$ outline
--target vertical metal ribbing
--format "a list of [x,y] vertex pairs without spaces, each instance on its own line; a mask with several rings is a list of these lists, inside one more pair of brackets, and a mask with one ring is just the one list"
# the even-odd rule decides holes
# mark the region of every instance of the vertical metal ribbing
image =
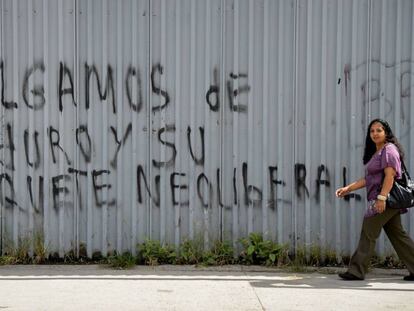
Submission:
[[[50,224],[49,192],[46,190],[50,188],[49,179],[49,147],[47,143],[48,141],[48,130],[49,122],[50,118],[49,105],[45,104],[43,111],[43,133],[42,137],[44,142],[43,146],[44,162],[42,163],[44,180],[44,186],[45,192],[43,200],[43,225],[44,245],[50,245],[51,237],[52,233],[48,231],[50,230],[49,222]],[[43,63],[46,64],[49,58],[48,40],[45,39],[49,37],[49,23],[48,4],[48,0],[43,0],[43,35],[44,39],[43,44]],[[51,92],[49,84],[49,69],[47,66],[44,75],[44,84],[45,98],[47,99],[51,98]]]
[[[145,65],[144,72],[147,72],[146,77],[147,84],[145,87],[145,105],[144,115],[142,118],[142,122],[145,127],[146,137],[140,142],[139,146],[148,146],[148,148],[139,148],[139,154],[146,160],[142,162],[145,164],[145,170],[149,177],[153,180],[151,168],[152,140],[151,139],[152,135],[151,118],[152,115],[151,110],[152,105],[150,71],[151,73],[151,63],[153,58],[151,53],[152,51],[152,1],[145,1],[147,15],[145,27],[147,27],[146,36],[144,43],[146,48],[145,50],[146,54],[144,61]],[[145,237],[149,237],[150,231],[150,219],[149,221],[150,210],[152,203],[152,199],[145,195],[145,205],[140,206],[138,209],[138,222],[142,228],[138,227],[138,231],[143,233],[139,241],[143,241]],[[153,191],[152,184],[150,182],[149,186],[152,192]],[[137,194],[135,194],[135,200],[137,200]]]
[[[189,99],[189,103],[188,107],[191,126],[193,126],[194,122],[195,110],[192,106],[194,102],[194,52],[195,46],[194,48],[195,26],[194,5],[195,1],[190,1],[188,10],[189,12],[189,17],[182,19],[190,24],[189,38],[184,38],[182,42],[183,47],[188,41],[190,48],[189,54],[190,58],[187,63],[183,63],[182,66],[185,72],[187,66],[189,67],[190,81],[189,92],[180,93],[182,99],[187,98]],[[204,214],[198,214],[197,209],[194,203],[194,197],[190,191],[189,198],[189,214],[190,238],[194,239],[198,233],[198,223],[202,223],[205,219],[196,219]],[[189,190],[191,189],[191,184],[194,182],[193,177],[193,172],[195,168],[194,162],[189,162],[187,166],[189,170],[188,176]],[[180,115],[179,110],[182,106],[182,100],[179,104],[177,100],[175,107],[177,116]],[[176,121],[176,127],[180,127],[183,119],[179,117]],[[179,160],[179,169],[183,169],[183,163]],[[178,202],[181,202],[181,190],[178,194]],[[177,144],[180,149],[180,139],[178,138]],[[181,8],[181,12],[187,9]]]
[[[200,1],[205,4],[206,17],[205,24],[205,31],[204,44],[205,54],[203,67],[204,71],[204,75],[202,84],[207,92],[209,86],[214,82],[214,68],[216,65],[214,55],[216,55],[212,47],[212,43],[216,37],[212,37],[213,30],[212,26],[217,21],[216,14],[212,14],[217,8],[217,1]],[[210,111],[209,107],[206,103],[204,98],[202,98],[204,105],[202,123],[205,130],[205,146],[214,146],[218,147],[217,152],[221,155],[221,144],[217,146],[217,126],[221,126],[215,122],[217,114]],[[203,196],[209,198],[208,208],[210,211],[217,210],[217,225],[211,227],[216,239],[222,240],[223,219],[222,218],[222,206],[219,205],[218,192],[214,202],[214,195],[211,199],[209,185],[205,184],[203,191]],[[216,179],[216,173],[215,168],[218,168],[217,158],[216,154],[210,153],[206,152],[204,165],[203,167],[206,174],[210,179],[210,186]],[[222,49],[221,42],[220,40],[218,43],[220,49]],[[211,128],[210,132],[207,128]]]
[[[132,1],[132,9],[128,13],[129,17],[132,21],[132,32],[131,57],[133,66],[137,66],[138,70],[137,74],[141,74],[142,79],[141,90],[133,83],[133,94],[139,91],[142,97],[142,107],[139,113],[132,115],[132,127],[131,144],[132,148],[131,175],[129,179],[131,186],[131,192],[129,196],[131,203],[131,244],[130,246],[134,254],[137,250],[137,244],[142,242],[148,231],[146,227],[148,226],[149,222],[147,218],[150,202],[146,196],[141,204],[138,203],[138,196],[137,192],[138,186],[137,173],[138,165],[142,165],[144,171],[151,180],[152,176],[150,175],[148,162],[150,150],[150,128],[149,119],[151,114],[149,108],[149,95],[150,85],[148,84],[150,69],[150,57],[149,53],[150,49],[149,38],[150,27],[149,22],[152,14],[149,7],[150,3],[145,0]],[[144,38],[140,41],[141,32]],[[148,184],[151,188],[152,181]],[[145,149],[140,147],[145,145]],[[140,15],[140,18],[135,18]],[[139,19],[142,22],[138,23]]]
[[[298,88],[297,86],[299,77],[298,66],[297,66],[299,59],[298,47],[299,45],[299,37],[298,32],[300,28],[299,26],[300,20],[298,17],[299,13],[299,0],[295,0],[294,11],[294,47],[293,45],[294,54],[292,67],[295,73],[292,76],[292,81],[293,89],[292,87],[293,109],[293,120],[294,118],[293,135],[294,139],[293,146],[294,144],[293,153],[293,159],[296,160],[298,156],[297,153],[299,143],[297,137],[297,127],[299,120],[297,113],[298,103]],[[298,201],[294,191],[292,191],[292,202],[293,206],[292,211],[292,226],[293,230],[291,240],[291,244],[295,253],[298,249],[297,235],[298,229],[298,221],[297,219],[298,209],[297,205]],[[294,182],[295,178],[294,170],[292,170],[291,176],[291,180]]]
[[[81,68],[81,64],[79,54],[79,22],[78,15],[79,5],[78,0],[75,0],[73,10],[73,20],[74,24],[73,28],[74,32],[73,36],[74,48],[73,62],[74,78],[74,91],[75,99],[77,106],[75,112],[75,129],[77,129],[80,124],[79,124],[81,100],[80,99],[80,74],[79,69]],[[80,208],[83,202],[80,201],[81,197],[74,200],[75,216],[75,234],[74,243],[75,253],[77,257],[79,256],[80,242]],[[75,149],[74,154],[74,168],[80,168],[80,155],[78,150],[76,150],[77,146],[75,142],[76,142],[76,130],[75,132],[73,145]],[[80,196],[79,195],[77,187],[78,184],[76,184],[76,195]]]
[[[221,46],[220,57],[220,62],[219,66],[220,70],[220,82],[219,89],[220,91],[219,98],[221,105],[219,108],[220,142],[220,164],[219,162],[220,172],[219,181],[220,185],[223,185],[223,181],[224,155],[224,140],[225,142],[224,135],[225,135],[224,124],[225,117],[224,112],[225,88],[225,73],[226,63],[225,59],[226,39],[226,0],[220,0],[220,42]],[[221,206],[221,221],[220,240],[222,240],[225,233],[224,222],[224,210]],[[235,243],[235,237],[232,235],[233,246]],[[224,187],[222,187],[223,192],[224,194]]]
[[[86,240],[87,238],[86,245],[87,254],[90,258],[92,256],[93,246],[93,204],[92,192],[88,187],[87,194],[87,205],[86,203],[87,212],[86,233],[87,231]],[[93,35],[92,30],[93,20],[93,16],[92,1],[86,1],[86,12],[85,16],[86,20],[85,24],[87,28],[86,31],[86,38],[85,43],[87,46],[87,58],[86,63],[90,65],[93,62],[92,45],[88,43],[92,41]],[[87,184],[92,186],[92,173],[91,175],[92,166],[91,162],[87,162]],[[86,110],[87,118],[88,129],[91,128],[93,129],[93,116],[90,110]],[[85,71],[85,79],[87,79],[87,74]],[[85,92],[89,92],[89,90],[85,90]]]
[[[247,161],[248,165],[247,180],[253,180],[254,174],[251,174],[255,168],[253,168],[254,162],[253,148],[254,144],[254,109],[252,104],[254,101],[254,90],[252,90],[248,93],[247,114],[247,127],[248,131],[247,146]],[[249,8],[249,12],[248,23],[249,27],[248,34],[248,41],[249,45],[248,52],[248,84],[252,85],[254,74],[254,18],[255,8],[253,5],[253,1],[248,1]],[[254,205],[255,203],[253,199],[252,202],[248,202],[247,211],[247,233],[249,234],[254,231],[254,226],[253,222],[254,216]],[[248,194],[250,192],[247,190]]]
[[263,108],[261,117],[263,121],[262,136],[262,144],[263,148],[262,152],[263,156],[263,163],[261,168],[263,191],[263,197],[261,206],[262,210],[262,230],[264,237],[268,238],[272,235],[269,232],[268,223],[269,219],[268,218],[269,204],[272,204],[273,197],[269,199],[268,178],[267,168],[269,165],[270,142],[269,141],[269,108],[268,110],[270,104],[269,99],[269,45],[270,38],[269,33],[270,24],[269,26],[270,6],[269,0],[264,0],[263,17],[263,83],[262,91],[263,95]]
[[[117,108],[116,123],[117,133],[124,133],[123,118],[126,105],[124,105],[123,90],[124,79],[123,78],[123,70],[122,53],[124,49],[123,33],[121,32],[123,18],[121,2],[117,1],[115,6],[116,8],[116,69],[116,94],[115,96],[119,104]],[[132,207],[133,203],[127,204],[122,200],[121,204],[121,198],[128,197],[123,195],[124,191],[124,183],[125,177],[122,173],[124,169],[124,163],[133,163],[133,161],[125,161],[127,162],[122,161],[117,161],[120,165],[117,164],[116,175],[116,185],[112,185],[116,188],[116,230],[110,230],[110,232],[116,232],[116,244],[115,248],[119,254],[123,251],[122,239],[123,233],[122,222],[124,206],[130,206],[131,210],[131,227],[135,227],[132,221],[134,218],[132,214],[136,210]],[[132,22],[132,29],[130,33],[134,33],[134,29],[136,29],[136,25],[134,25],[136,18]],[[133,253],[135,253],[134,243],[131,243],[130,246]],[[136,90],[135,82],[132,87],[132,95]],[[135,12],[135,16],[139,16],[138,12],[132,8],[130,8],[132,12]],[[120,141],[122,138],[123,134],[120,134]],[[135,115],[132,113],[132,120]],[[134,236],[131,236],[131,240],[133,240]],[[134,41],[133,36],[131,37],[132,41]],[[130,136],[133,137],[133,131]],[[124,153],[120,156],[124,157]]]
[[[130,195],[124,197],[129,198],[131,205],[130,215],[131,219],[131,240],[129,245],[122,245],[122,238],[118,237],[117,242],[117,249],[119,250],[121,246],[131,249],[134,255],[137,251],[136,246],[138,242],[138,222],[137,224],[138,216],[138,207],[136,195],[137,195],[136,190],[137,183],[136,178],[136,171],[138,163],[137,158],[137,138],[138,132],[137,121],[138,117],[136,114],[132,114],[131,122],[132,126],[131,141],[131,153],[132,161],[130,161],[132,166],[130,172],[133,172],[126,181],[131,183],[131,191]],[[140,16],[140,13],[137,1],[132,1],[132,8],[128,13],[128,19],[131,19],[132,24],[131,37],[131,58],[132,66],[140,66],[138,59],[138,51],[137,33],[139,30],[136,16]],[[121,3],[118,3],[118,17],[119,25],[122,26],[123,16]],[[135,82],[132,86],[132,94],[137,94],[137,91],[142,92],[142,90],[145,86],[141,85],[141,90],[138,90]],[[122,220],[118,218],[124,216],[118,214],[117,218],[118,227],[121,226],[118,231],[122,231]],[[127,205],[124,201],[125,215],[128,215],[127,209]],[[147,109],[144,106],[141,113],[147,113]],[[121,64],[121,56],[118,56],[118,63]],[[148,102],[146,97],[143,99],[144,103]],[[122,32],[122,27],[120,27],[117,32]],[[150,12],[146,12],[146,16],[150,16]],[[145,66],[144,66],[144,72],[147,72]],[[119,178],[123,178],[122,174],[120,174]],[[147,128],[147,134],[149,131],[147,126]],[[139,69],[137,73],[139,76]],[[123,79],[120,76],[119,79]]]
[[[210,64],[212,64],[211,57],[211,46],[210,42],[211,30],[211,1],[202,1],[200,2],[206,6],[203,8],[206,14],[205,27],[204,47],[205,51],[204,63],[202,68],[204,69],[204,75],[201,80],[202,85],[206,87],[209,85],[210,78],[210,73],[213,68],[210,68]],[[203,117],[201,120],[203,124],[204,130],[208,127],[212,129],[214,125],[211,121],[211,115],[208,108],[209,106],[204,103],[204,109],[200,110],[203,112]],[[219,228],[218,237],[220,237],[222,220],[221,217],[221,207],[217,202],[216,206],[213,201],[209,200],[207,209],[211,210],[214,208],[218,209],[218,227]],[[205,156],[205,161],[203,166],[204,170],[209,177],[214,175],[208,173],[213,172],[212,168],[213,158],[212,156]],[[205,131],[205,144],[208,146],[212,146],[211,141],[213,135],[211,131]],[[208,197],[211,199],[209,195],[209,190],[206,184],[203,190],[203,195]],[[213,5],[215,8],[215,1]],[[210,184],[212,178],[210,177]],[[213,228],[217,228],[217,227],[213,226]]]
[[[66,227],[64,214],[65,212],[64,201],[65,203],[65,193],[60,192],[58,196],[58,207],[55,206],[54,208],[58,208],[58,248],[59,256],[63,257],[64,253],[65,227]],[[58,34],[58,40],[57,55],[59,60],[63,58],[63,37],[62,35],[64,26],[63,25],[63,7],[62,0],[58,0],[57,6],[58,24],[57,32]],[[64,173],[64,166],[66,163],[66,159],[64,158],[64,154],[60,151],[58,158],[58,169],[59,175]],[[59,111],[57,111],[58,117],[57,115],[59,133],[64,133],[65,125],[65,120],[62,115]],[[62,180],[60,184],[66,187],[66,180]]]
[[396,32],[395,35],[395,64],[394,87],[394,107],[395,111],[394,115],[393,128],[395,136],[400,140],[401,134],[401,126],[405,126],[404,125],[405,114],[401,114],[401,106],[402,102],[401,93],[401,86],[400,88],[402,82],[401,77],[401,68],[402,62],[401,55],[402,37],[401,39],[402,31],[402,9],[401,0],[397,0],[397,5]]
[[[166,64],[167,55],[166,50],[166,34],[167,30],[166,23],[167,10],[166,8],[167,4],[167,0],[161,0],[161,8],[160,12],[161,20],[161,29],[160,33],[161,45],[161,63],[165,68]],[[159,229],[160,229],[159,236],[160,241],[164,242],[166,238],[165,233],[166,235],[165,227],[166,229],[166,210],[168,207],[166,191],[161,191]],[[160,168],[161,182],[161,188],[168,189],[168,175],[167,168],[164,167]],[[162,109],[161,114],[161,121],[160,128],[166,127],[167,123],[166,109]],[[166,161],[166,149],[163,144],[160,149],[161,161]],[[166,83],[165,75],[161,75],[160,81],[161,86],[165,87]],[[153,221],[153,219],[150,220]]]
[[[181,39],[181,24],[182,18],[181,13],[183,9],[180,4],[183,2],[179,2],[175,4],[176,15],[175,26],[175,34],[176,38],[174,42],[175,44],[175,95],[174,106],[176,130],[175,133],[175,143],[179,151],[181,145],[180,140],[181,114],[180,107],[184,107],[183,100],[184,96],[181,95],[180,70],[184,66],[181,62],[181,50],[184,44]],[[173,207],[174,209],[174,240],[176,245],[178,245],[180,240],[180,226],[179,228],[181,204]],[[176,164],[175,170],[181,172],[182,168],[181,156],[176,160]],[[193,223],[193,207],[190,200],[189,211],[190,209],[190,219],[189,224],[191,228]],[[181,190],[178,195],[178,202],[181,202]],[[190,25],[191,32],[194,32],[194,24]],[[190,234],[190,237],[193,238],[193,232],[191,229]],[[191,76],[190,83],[191,83],[194,77]],[[192,0],[190,6],[194,5]],[[190,90],[192,90],[192,86],[190,84]],[[193,166],[190,171],[194,171]],[[191,58],[189,62],[193,62]],[[191,41],[193,38],[191,35]],[[191,104],[189,108],[191,110]],[[191,15],[193,19],[192,13]]]
[[[19,2],[12,1],[13,31],[13,94],[13,98],[17,100],[19,97],[19,66],[18,59],[19,51],[19,47],[18,20],[18,8]],[[13,225],[12,240],[14,245],[18,247],[19,233],[19,224],[20,208],[13,208]],[[12,126],[13,134],[12,136],[14,145],[17,146],[20,144],[20,140],[17,135],[15,127],[20,124],[19,119],[19,113],[16,108],[12,110],[13,120]],[[16,175],[14,170],[11,174],[11,178],[13,182],[19,183],[19,179]],[[21,105],[18,106],[21,108]]]
[[[321,145],[320,146],[320,162],[325,166],[327,162],[326,151],[327,141],[328,141],[327,128],[329,124],[327,116],[327,87],[328,79],[327,75],[328,65],[328,43],[327,45],[328,37],[327,14],[328,7],[328,3],[322,3],[322,34],[321,57],[321,91],[320,98],[321,96],[320,117],[321,117],[320,128]],[[326,210],[327,212],[326,203],[326,187],[320,187],[320,212],[319,239],[320,247],[325,248],[327,247],[327,238],[326,229],[328,224],[327,221]]]
[[[283,139],[284,117],[283,113],[284,109],[284,100],[282,90],[284,86],[285,62],[283,58],[286,49],[284,45],[284,39],[283,35],[286,31],[285,24],[284,12],[286,1],[279,1],[275,4],[271,0],[267,8],[265,6],[265,21],[264,28],[266,31],[265,42],[273,40],[269,37],[272,32],[267,30],[271,28],[272,13],[278,11],[277,20],[277,44],[275,45],[278,49],[277,54],[277,68],[279,69],[276,74],[271,76],[277,78],[277,95],[274,99],[270,97],[266,100],[270,103],[265,107],[267,111],[263,110],[263,116],[267,115],[266,121],[269,122],[268,128],[271,128],[272,117],[268,114],[269,106],[273,105],[277,105],[277,134],[277,141],[282,143]],[[274,204],[277,228],[274,233],[277,239],[277,243],[283,243],[282,239],[288,227],[283,219],[284,209],[284,191],[276,190],[276,197],[270,198],[270,205],[274,199]],[[277,165],[277,176],[285,176],[283,149],[276,144],[276,163],[268,163],[268,165]],[[267,72],[266,76],[269,76],[269,68],[266,64],[272,56],[267,55],[267,57],[263,64],[263,69]],[[264,185],[269,183],[269,187],[273,187],[269,182],[269,172],[266,170],[263,177]],[[271,141],[275,139],[269,134],[264,145],[272,146]],[[270,78],[266,86],[271,89]],[[270,5],[272,2],[275,7],[274,12]],[[269,49],[269,45],[266,44],[265,50]],[[265,106],[267,102],[263,99]],[[267,54],[271,54],[270,50]],[[265,92],[270,92],[270,89]],[[269,153],[265,151],[264,153]]]
[[[34,64],[36,60],[34,58],[33,38],[34,34],[33,9],[33,0],[29,0],[27,3],[27,32],[28,50],[27,48],[28,56],[28,65]],[[24,235],[35,236],[34,221],[34,214],[32,206],[25,199],[24,205],[27,212],[28,220],[28,225],[27,232],[24,233]],[[28,119],[29,127],[28,134],[29,132],[29,154],[33,156],[33,144],[32,139],[30,139],[34,132],[34,113],[33,109],[28,109],[28,113],[29,115]],[[28,175],[34,179],[34,171],[33,166],[29,166],[27,170],[28,170]],[[33,79],[29,79],[28,85],[28,89],[31,90],[33,89]],[[33,254],[33,243],[30,248],[30,253]],[[30,103],[30,98],[28,100]]]
[[[367,71],[366,73],[367,81],[370,81],[371,77],[372,57],[372,26],[373,22],[372,17],[372,1],[368,0],[368,11],[367,15],[368,33],[368,38],[367,42],[368,42],[367,54],[366,59],[367,57]],[[367,106],[365,109],[366,109],[365,124],[368,124],[370,119],[371,119],[371,87],[370,83],[367,83],[367,87],[365,95],[365,99],[364,99]]]
[[[233,61],[232,72],[238,73],[239,71],[239,17],[240,19],[239,1],[235,0],[233,4],[234,5],[233,18],[233,23],[234,27],[233,34],[233,44],[231,47],[233,50]],[[232,111],[230,112],[233,126],[233,133],[237,134],[232,136],[232,152],[233,164],[232,162],[234,168],[238,167],[238,163],[240,162],[239,151],[239,135],[237,135],[239,132],[239,114]],[[240,224],[240,209],[241,211],[240,202],[241,197],[239,194],[237,200],[237,204],[233,204],[233,240],[240,238],[239,234]],[[238,189],[242,189],[241,185],[236,176],[236,181]],[[238,84],[236,79],[234,82],[234,89],[238,89]],[[237,104],[238,99],[234,98],[235,104]],[[236,173],[240,175],[240,171]],[[241,193],[238,190],[238,194]]]
[[[27,3],[27,28],[25,33],[27,34],[27,63],[29,67],[35,63],[33,55],[33,1],[29,0]],[[34,236],[33,219],[33,210],[28,203],[25,197],[23,202],[21,202],[23,209],[26,211],[28,220],[28,228],[24,228],[21,232],[22,236],[26,237]],[[30,136],[33,132],[33,117],[33,109],[28,109],[29,137],[29,154],[33,154],[33,145],[31,142]],[[20,172],[20,176],[18,174],[17,179],[18,184],[23,185],[21,177],[23,172],[27,170],[25,173],[33,177],[33,168],[29,166],[25,168],[22,164],[19,168]],[[28,84],[28,89],[31,90],[33,89],[33,79],[29,79]],[[19,136],[20,129],[16,126],[13,129],[16,135]],[[22,109],[20,107],[20,117],[25,118],[26,116],[22,113]],[[31,242],[30,250],[30,254],[33,254],[33,245]],[[27,98],[30,106],[32,97]],[[20,124],[24,124],[24,120],[20,120]],[[20,214],[21,221],[24,218]]]
[[[312,166],[311,159],[312,154],[311,145],[312,135],[311,137],[312,129],[311,130],[312,122],[312,84],[313,48],[313,35],[314,31],[313,26],[313,0],[309,0],[306,7],[307,13],[307,17],[306,50],[307,50],[306,57],[306,92],[304,105],[306,106],[305,111],[306,115],[304,117],[306,131],[305,138],[305,165],[308,169]],[[311,198],[305,198],[305,245],[306,249],[309,249],[311,242]]]
[[[102,59],[101,68],[102,78],[109,74],[108,69],[108,32],[107,25],[109,20],[108,15],[108,0],[103,0],[102,3],[101,21],[102,23]],[[102,205],[101,213],[101,224],[102,228],[101,235],[101,251],[103,256],[107,256],[108,220],[108,203]],[[109,150],[108,145],[108,130],[103,131],[103,135],[102,154],[103,154],[101,167],[106,169],[108,162],[108,154]],[[106,103],[103,109],[103,129],[108,129],[109,119],[108,121],[109,115],[108,111],[109,109],[109,92]],[[108,187],[105,187],[102,192],[103,201],[108,202],[109,194],[108,195],[109,190]],[[102,174],[102,180],[103,184],[108,184],[109,177],[108,174]]]
[[[334,190],[337,188],[342,187],[344,181],[341,179],[342,173],[342,167],[344,162],[344,158],[342,154],[342,142],[341,137],[344,137],[342,119],[342,110],[341,108],[343,104],[342,98],[342,90],[341,85],[345,83],[345,78],[343,75],[343,67],[342,63],[343,55],[342,51],[343,49],[343,25],[342,27],[343,19],[343,3],[341,0],[337,5],[337,27],[336,34],[337,32],[336,41],[336,72],[340,80],[340,85],[336,86],[335,98],[336,96],[335,117],[336,122],[335,141],[335,179]],[[343,241],[341,232],[342,228],[342,223],[341,218],[343,205],[342,200],[336,199],[335,202],[335,251],[338,257],[343,248],[342,241]]]
[[[387,50],[386,31],[388,26],[387,23],[387,10],[386,3],[387,5],[387,0],[382,0],[381,5],[382,3],[381,12],[382,12],[381,19],[381,43],[380,56],[379,63],[380,65],[386,63],[387,59],[386,58]],[[383,96],[380,96],[379,101],[380,108],[379,111],[379,116],[377,117],[384,118],[385,116],[385,107],[384,109],[385,104],[385,100]],[[380,66],[380,71],[379,86],[381,87],[386,84],[384,83],[386,82],[385,78],[386,74],[385,70],[385,66]]]
[[[191,1],[190,8],[190,76],[190,81],[189,108],[190,124],[193,134],[194,139],[193,140],[195,143],[198,132],[197,129],[197,113],[198,111],[197,106],[196,93],[197,87],[196,66],[197,36],[196,32],[197,28],[197,21],[196,17],[200,3],[199,1]],[[190,190],[189,197],[190,209],[192,209],[193,217],[196,215],[202,215],[203,219],[200,219],[200,225],[197,227],[195,232],[192,232],[191,238],[195,238],[199,235],[199,231],[202,227],[204,245],[208,245],[209,241],[209,210],[202,207],[198,202],[196,204],[196,182],[197,182],[195,174],[197,170],[194,161],[190,161],[188,166],[189,172],[188,180],[189,184],[188,190]],[[194,213],[194,207],[201,208],[201,213]],[[197,223],[197,220],[191,217],[189,222],[192,224]],[[183,150],[184,145],[179,144],[181,150]],[[182,163],[180,163],[180,167],[182,167]]]
[[[65,253],[69,249],[77,255],[78,249],[78,244],[79,234],[78,230],[79,226],[79,210],[78,193],[76,185],[76,178],[72,175],[71,178],[72,192],[70,201],[73,202],[73,214],[71,226],[67,226],[70,228],[71,235],[70,237],[66,236],[65,241]],[[66,29],[70,33],[71,43],[69,46],[71,47],[71,54],[68,58],[72,61],[73,77],[75,77],[73,89],[75,103],[80,103],[77,101],[78,89],[76,86],[77,82],[77,64],[76,60],[77,56],[76,29],[77,29],[76,22],[76,0],[69,2],[70,6],[66,9],[65,14],[71,14],[70,27]],[[73,115],[67,124],[71,124],[72,134],[68,138],[70,145],[69,157],[72,161],[72,168],[79,168],[79,155],[76,144],[76,130],[78,127],[78,112],[77,107],[73,107]],[[68,168],[66,167],[64,174],[68,174]],[[63,109],[63,113],[65,113]]]
[[[286,98],[290,97],[285,90],[289,85],[293,85],[292,89],[295,93],[295,73],[296,53],[295,49],[297,36],[295,28],[296,26],[296,14],[295,7],[292,8],[293,16],[286,14],[287,11],[290,12],[291,5],[296,5],[296,1],[278,1],[277,5],[279,9],[268,9],[269,18],[267,19],[271,20],[271,12],[277,12],[278,19],[277,44],[278,52],[277,65],[278,71],[274,76],[277,80],[277,96],[275,99],[277,106],[277,142],[283,142],[286,138],[286,129],[284,125],[286,123],[285,114],[290,113],[289,109],[285,109],[287,101]],[[275,193],[276,197],[272,198],[275,202],[277,230],[276,235],[278,243],[286,243],[284,238],[289,236],[294,227],[291,223],[285,223],[285,217],[287,204],[285,202],[286,198],[290,199],[283,190],[283,185],[280,185]],[[275,163],[268,163],[273,165],[277,165],[277,173],[278,179],[284,179],[293,171],[291,167],[285,167],[285,148],[281,145],[277,145],[276,153],[277,157]],[[295,145],[295,129],[296,120],[292,119],[294,124],[292,127],[293,131],[290,135],[288,144],[290,149],[295,149],[290,147]],[[284,58],[289,53],[293,53],[293,64],[289,64]],[[292,81],[286,81],[285,75],[289,70],[293,70],[292,75]],[[293,29],[286,27],[292,16],[293,18]],[[289,31],[293,32],[293,38],[285,38],[285,33],[289,33]],[[292,211],[291,215],[294,216],[295,202],[292,206],[288,206]],[[295,108],[295,95],[291,93],[292,103]],[[295,118],[295,113],[293,108],[293,115],[288,118]],[[285,46],[291,39],[293,44]],[[295,162],[292,158],[290,164]],[[269,144],[274,142],[270,139]],[[271,118],[269,120],[269,127],[271,126],[270,122]],[[290,221],[294,222],[293,217]]]
[[[153,174],[151,162],[151,157],[153,153],[152,146],[152,116],[151,109],[152,105],[151,86],[151,81],[146,89],[147,107],[146,106],[147,116],[147,122],[146,126],[148,135],[148,145],[147,160],[146,165],[149,178],[152,178]],[[152,19],[153,13],[152,0],[148,0],[148,31],[149,35],[148,40],[148,60],[146,68],[146,72],[151,73],[152,63],[152,38],[153,34],[152,27]],[[146,236],[151,238],[152,234],[152,222],[151,218],[152,210],[152,200],[147,195],[145,201],[146,223]],[[150,181],[149,186],[149,190],[153,191],[152,183]],[[160,195],[160,204],[161,202],[161,193]]]
[[[190,124],[193,134],[193,141],[196,142],[196,138],[198,134],[197,127],[197,116],[198,112],[197,105],[193,105],[197,102],[197,94],[196,96],[197,84],[196,70],[197,50],[197,23],[198,19],[196,19],[198,10],[197,9],[200,5],[200,1],[191,1],[190,8],[190,87],[189,107],[190,113]],[[202,210],[198,215],[202,215],[203,219],[199,221],[200,225],[196,228],[196,232],[193,232],[192,238],[198,237],[200,229],[203,231],[203,241],[205,246],[209,246],[210,222],[210,216],[209,209],[204,208],[203,206],[196,201],[197,181],[195,173],[197,172],[195,161],[190,161],[189,167],[189,176],[188,181],[190,185],[188,189],[190,190],[189,196],[190,208],[195,207]],[[196,219],[190,219],[190,223],[197,223]],[[181,151],[182,149],[184,146],[181,146]]]

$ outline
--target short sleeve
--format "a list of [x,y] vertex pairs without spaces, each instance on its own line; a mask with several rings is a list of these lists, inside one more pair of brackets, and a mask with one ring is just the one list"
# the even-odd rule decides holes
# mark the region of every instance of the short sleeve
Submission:
[[381,169],[384,169],[388,167],[392,167],[396,171],[397,177],[398,179],[401,175],[401,165],[400,156],[397,147],[393,144],[387,144],[384,148],[382,152],[381,159]]

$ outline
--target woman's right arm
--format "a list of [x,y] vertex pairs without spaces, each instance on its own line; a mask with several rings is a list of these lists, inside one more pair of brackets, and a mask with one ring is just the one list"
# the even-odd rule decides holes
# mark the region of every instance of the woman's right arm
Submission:
[[351,192],[362,188],[365,187],[366,183],[365,178],[362,178],[344,187],[337,189],[335,194],[336,194],[337,197],[343,197]]

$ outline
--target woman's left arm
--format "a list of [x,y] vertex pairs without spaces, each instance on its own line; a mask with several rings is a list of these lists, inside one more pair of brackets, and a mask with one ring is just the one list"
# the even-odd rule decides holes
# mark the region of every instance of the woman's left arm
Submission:
[[384,170],[385,176],[383,182],[381,191],[378,197],[377,198],[376,203],[375,205],[378,212],[380,213],[384,212],[386,206],[384,198],[386,199],[387,198],[390,191],[391,191],[396,173],[393,167],[386,167]]

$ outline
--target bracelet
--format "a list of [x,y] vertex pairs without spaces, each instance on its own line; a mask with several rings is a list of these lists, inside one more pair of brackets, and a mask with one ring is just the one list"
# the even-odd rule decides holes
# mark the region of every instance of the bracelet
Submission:
[[377,199],[381,201],[386,201],[387,199],[387,197],[382,195],[377,195]]

